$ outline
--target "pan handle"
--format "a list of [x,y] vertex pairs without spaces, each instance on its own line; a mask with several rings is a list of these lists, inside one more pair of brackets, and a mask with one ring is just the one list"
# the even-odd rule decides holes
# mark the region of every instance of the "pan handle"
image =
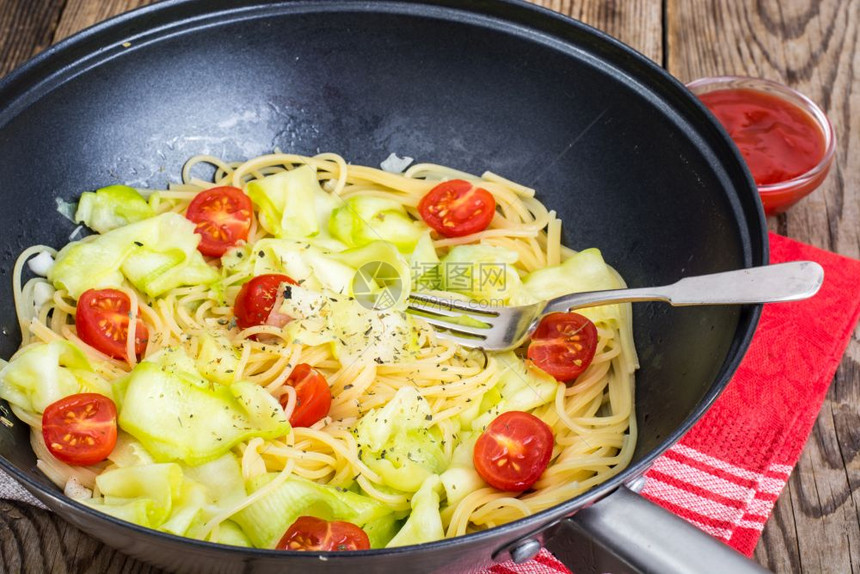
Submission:
[[[694,572],[698,574],[760,574],[770,572],[728,546],[627,488],[622,486],[611,494],[560,523],[552,537],[545,541],[547,547],[574,572],[581,574],[589,572],[683,574]],[[582,543],[589,538],[593,546]]]

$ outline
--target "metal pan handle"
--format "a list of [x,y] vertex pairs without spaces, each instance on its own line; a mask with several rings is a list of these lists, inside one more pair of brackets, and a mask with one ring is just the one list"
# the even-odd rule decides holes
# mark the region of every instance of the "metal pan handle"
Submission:
[[[552,536],[545,542],[548,549],[577,574],[590,572],[677,574],[761,574],[770,572],[728,546],[696,528],[677,516],[650,502],[626,487],[621,487],[611,494],[562,522]],[[591,539],[594,546],[583,545],[583,539]]]

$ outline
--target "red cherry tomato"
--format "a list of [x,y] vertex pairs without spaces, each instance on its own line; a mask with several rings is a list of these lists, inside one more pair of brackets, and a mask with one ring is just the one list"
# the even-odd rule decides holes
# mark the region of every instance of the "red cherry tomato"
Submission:
[[265,274],[253,278],[242,286],[236,298],[234,305],[234,313],[238,327],[244,329],[259,325],[266,324],[267,320],[272,312],[279,295],[279,286],[283,283],[297,285],[290,277],[280,274]]
[[554,439],[550,427],[538,418],[528,413],[520,411],[510,411],[500,415],[492,421],[476,441],[473,454],[473,460],[476,470],[487,483],[500,490],[509,491],[522,491],[531,487],[545,471],[551,457]]
[[[296,405],[290,417],[290,424],[295,427],[309,427],[327,415],[330,409],[332,400],[330,389],[324,376],[307,364],[303,363],[296,366],[288,377],[286,383],[294,387],[296,391]],[[281,400],[282,406],[286,406],[286,395]]]
[[301,516],[289,527],[276,546],[276,549],[285,550],[318,551],[345,551],[370,549],[370,543],[367,534],[359,527],[352,523],[341,521],[335,521],[331,522],[311,516]]
[[551,313],[544,317],[532,335],[528,349],[527,356],[535,365],[562,382],[570,382],[582,373],[592,362],[597,346],[598,336],[596,328],[590,320],[578,313]]
[[234,187],[225,186],[204,190],[196,195],[187,208],[186,218],[197,224],[194,231],[202,237],[197,249],[204,255],[219,257],[241,240],[247,240],[251,224],[251,218],[253,206],[250,198],[239,189]]
[[481,231],[487,228],[495,213],[495,200],[491,193],[464,180],[452,180],[439,184],[423,197],[418,206],[419,213],[424,221],[437,232],[447,237],[460,237]]
[[[77,334],[84,342],[98,350],[116,359],[127,360],[126,345],[128,338],[130,303],[128,296],[119,290],[111,289],[94,290],[90,288],[81,295],[77,303],[75,318]],[[135,354],[139,356],[143,354],[148,340],[148,329],[139,317],[136,322],[135,337]]]
[[93,393],[83,393],[69,396],[51,404],[45,410],[42,417],[42,432],[46,446],[51,454],[58,459],[71,465],[84,466],[95,464],[106,459],[115,446],[117,438],[117,413],[114,401],[102,395]]

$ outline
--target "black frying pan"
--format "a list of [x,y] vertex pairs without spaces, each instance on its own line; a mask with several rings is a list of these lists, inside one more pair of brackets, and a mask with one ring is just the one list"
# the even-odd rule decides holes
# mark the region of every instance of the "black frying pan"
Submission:
[[[306,154],[334,150],[355,163],[375,165],[391,151],[477,173],[488,169],[537,188],[542,200],[564,219],[564,243],[577,249],[596,245],[632,286],[665,284],[687,276],[767,263],[764,219],[752,181],[728,137],[683,86],[641,55],[599,32],[551,12],[515,1],[466,0],[389,1],[385,0],[271,1],[175,0],[148,7],[88,30],[50,49],[2,81],[0,91],[0,169],[4,175],[0,272],[8,278],[16,255],[35,242],[61,247],[74,226],[55,211],[55,197],[72,200],[85,190],[117,182],[161,187],[177,176],[184,159],[201,151],[238,160],[280,148]],[[534,516],[484,532],[421,546],[327,556],[232,548],[178,538],[120,522],[67,500],[35,467],[24,424],[0,428],[0,465],[56,512],[107,543],[144,560],[173,569],[216,571],[384,571],[457,571],[488,565],[496,560],[528,558],[542,543],[585,568],[567,544],[581,527],[626,561],[650,571],[737,571],[751,566],[713,540],[632,494],[627,488],[702,415],[726,384],[748,346],[760,307],[673,308],[655,303],[635,306],[635,335],[642,362],[637,379],[637,414],[640,436],[632,464],[617,477],[579,497]],[[8,279],[0,283],[0,354],[8,358],[20,343]],[[600,498],[600,503],[567,518]]]

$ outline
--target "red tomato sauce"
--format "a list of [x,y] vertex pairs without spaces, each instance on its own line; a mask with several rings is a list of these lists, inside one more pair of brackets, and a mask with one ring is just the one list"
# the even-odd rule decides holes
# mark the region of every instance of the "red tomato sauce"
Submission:
[[757,185],[764,185],[784,182],[806,173],[821,161],[825,153],[825,136],[813,118],[805,111],[780,97],[749,89],[726,89],[705,93],[698,96],[719,120],[737,145],[747,164]]

